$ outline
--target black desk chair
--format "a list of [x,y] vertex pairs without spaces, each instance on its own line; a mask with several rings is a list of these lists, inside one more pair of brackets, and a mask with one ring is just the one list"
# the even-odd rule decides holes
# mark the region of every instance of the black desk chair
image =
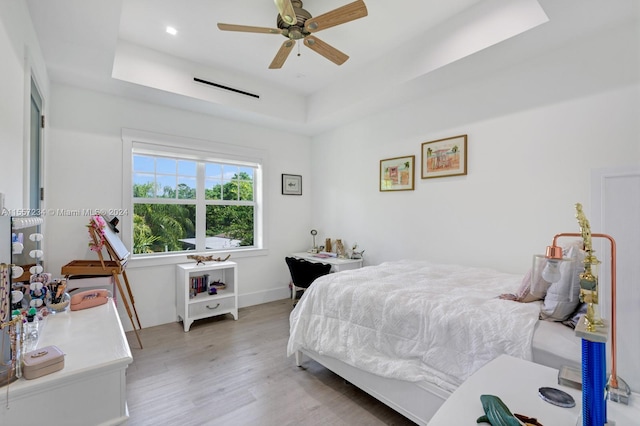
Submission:
[[322,263],[311,262],[306,260],[292,257],[286,257],[285,259],[290,271],[292,282],[292,299],[294,300],[299,299],[298,292],[300,292],[300,296],[311,284],[317,278],[330,272],[331,265]]

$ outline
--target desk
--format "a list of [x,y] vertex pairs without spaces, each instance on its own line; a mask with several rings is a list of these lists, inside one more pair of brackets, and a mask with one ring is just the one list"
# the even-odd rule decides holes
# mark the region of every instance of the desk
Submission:
[[[490,394],[498,396],[507,406],[512,413],[517,413],[537,418],[539,422],[546,426],[575,426],[582,413],[581,391],[556,384],[558,370],[506,355],[501,355],[477,371],[462,384],[444,403],[429,422],[429,426],[475,425],[477,418],[484,414],[480,398],[481,394]],[[628,426],[637,425],[640,412],[637,393],[633,395],[629,406],[611,402],[607,403],[608,419],[615,421],[615,426]],[[576,406],[572,408],[561,408],[546,402],[538,397],[538,389],[543,386],[557,388],[569,393],[576,400]]]
[[293,253],[292,256],[297,258],[301,258],[313,262],[330,264],[332,267],[330,272],[338,272],[346,270],[357,269],[363,267],[363,259],[342,259],[335,257],[320,258],[315,256],[311,253],[305,252],[301,252],[297,253]]
[[41,325],[37,348],[56,344],[65,354],[65,367],[61,370],[33,380],[19,379],[9,385],[9,401],[6,400],[6,387],[0,387],[0,425],[33,425],[40,424],[56,426],[87,425],[115,425],[125,423],[128,417],[126,402],[126,386],[125,371],[133,359],[113,301],[106,304],[80,311],[70,311],[48,316]]

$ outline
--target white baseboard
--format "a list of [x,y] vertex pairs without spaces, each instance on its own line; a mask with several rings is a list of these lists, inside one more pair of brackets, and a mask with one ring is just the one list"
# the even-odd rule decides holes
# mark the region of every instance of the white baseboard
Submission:
[[290,291],[288,287],[284,287],[280,288],[276,288],[247,294],[240,294],[238,297],[238,306],[241,308],[261,304],[284,299],[290,298]]

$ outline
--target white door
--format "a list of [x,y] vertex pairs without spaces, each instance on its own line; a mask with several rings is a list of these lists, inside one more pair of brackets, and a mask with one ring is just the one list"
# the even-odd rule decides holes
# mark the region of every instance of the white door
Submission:
[[[635,393],[640,391],[640,311],[640,165],[631,167],[600,169],[592,171],[592,209],[590,223],[592,232],[608,234],[616,240],[617,252],[616,260],[617,314],[617,374],[626,381]],[[602,263],[600,274],[600,301],[602,316],[606,319],[611,318],[610,267],[609,244],[600,238],[597,245],[593,239],[596,256]],[[610,341],[607,350],[611,349]]]

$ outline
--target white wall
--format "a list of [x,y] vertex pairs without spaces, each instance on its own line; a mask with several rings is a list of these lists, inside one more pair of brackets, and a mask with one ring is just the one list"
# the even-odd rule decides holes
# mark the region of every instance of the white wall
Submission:
[[[49,193],[48,211],[57,213],[47,216],[49,248],[47,259],[48,270],[59,276],[61,266],[73,260],[98,259],[88,248],[87,217],[66,215],[58,210],[128,208],[122,205],[122,175],[130,172],[122,168],[122,128],[126,128],[215,142],[230,143],[264,150],[269,160],[265,171],[266,197],[265,227],[269,243],[267,253],[259,256],[245,257],[232,256],[232,260],[238,262],[240,305],[245,306],[288,297],[288,272],[284,260],[286,253],[305,249],[310,225],[310,141],[308,137],[145,103],[66,86],[53,85],[50,138],[46,161],[48,168],[46,179]],[[143,328],[176,320],[174,264],[169,263],[153,266],[143,266],[134,260],[126,268]],[[303,195],[294,197],[281,195],[281,172],[303,175]],[[126,312],[120,311],[125,329],[131,329]]]
[[[636,24],[596,34],[497,73],[475,75],[466,71],[482,58],[472,57],[452,65],[441,73],[467,73],[470,78],[461,84],[441,90],[436,87],[423,88],[416,81],[416,90],[427,90],[427,96],[315,137],[312,145],[313,167],[313,225],[322,237],[342,238],[349,246],[356,241],[365,252],[365,264],[376,264],[386,260],[412,258],[491,267],[522,274],[530,267],[532,253],[542,253],[557,232],[578,232],[573,203],[580,202],[590,211],[590,173],[593,168],[640,164],[640,105],[638,28]],[[468,134],[468,175],[422,180],[420,176],[421,143],[461,134]],[[416,155],[415,191],[379,192],[379,160],[408,155]]]
[[27,161],[29,153],[29,108],[30,80],[32,73],[38,84],[44,99],[45,113],[46,111],[49,85],[44,62],[26,5],[23,1],[2,1],[0,5],[0,58],[2,58],[0,85],[0,152],[4,164],[0,168],[0,192],[5,193],[5,207],[9,209],[20,209],[28,207],[26,202],[24,188],[28,187],[28,165]]

